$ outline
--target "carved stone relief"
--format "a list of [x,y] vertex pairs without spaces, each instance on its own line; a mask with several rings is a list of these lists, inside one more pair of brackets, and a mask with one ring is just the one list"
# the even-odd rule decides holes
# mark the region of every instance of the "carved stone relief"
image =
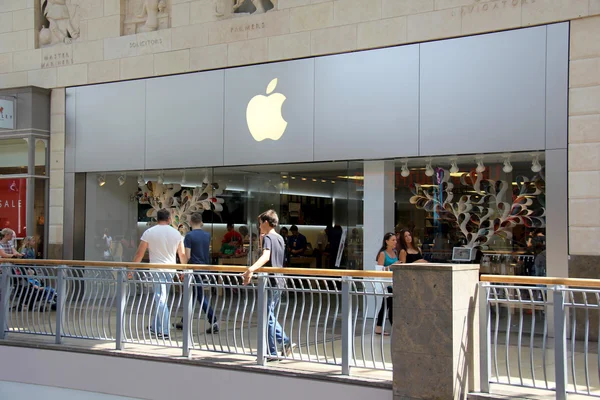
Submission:
[[217,0],[216,10],[215,10],[217,17],[224,19],[235,17],[266,13],[266,12],[277,9],[277,0]]
[[170,0],[126,0],[126,12],[123,29],[123,35],[129,35],[139,33],[155,31],[161,29],[169,28],[169,20]]
[[70,44],[73,39],[78,39],[80,32],[80,17],[79,8],[76,4],[72,4],[70,0],[41,0],[41,5],[40,9],[44,21],[39,34],[39,43],[40,47],[45,47],[54,45],[60,43]]

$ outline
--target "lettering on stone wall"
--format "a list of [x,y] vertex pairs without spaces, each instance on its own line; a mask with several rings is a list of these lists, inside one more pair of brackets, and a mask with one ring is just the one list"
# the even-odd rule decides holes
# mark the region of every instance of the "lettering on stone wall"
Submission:
[[475,0],[475,4],[467,6],[462,6],[462,15],[466,15],[474,13],[484,13],[490,11],[518,7],[519,5],[532,4],[536,2],[536,0],[504,0],[490,1],[485,3],[481,3],[480,0]]
[[158,39],[153,39],[137,41],[133,41],[129,43],[129,47],[132,48],[150,47],[155,46],[162,45],[163,41],[162,38],[156,38]]
[[60,46],[54,50],[53,48],[45,49],[42,55],[42,59],[41,68],[47,68],[67,66],[73,64],[73,59],[72,50],[70,46]]
[[231,27],[231,32],[238,32],[251,31],[264,29],[266,25],[265,24],[264,22],[260,23],[255,23],[249,24],[251,23],[234,26]]

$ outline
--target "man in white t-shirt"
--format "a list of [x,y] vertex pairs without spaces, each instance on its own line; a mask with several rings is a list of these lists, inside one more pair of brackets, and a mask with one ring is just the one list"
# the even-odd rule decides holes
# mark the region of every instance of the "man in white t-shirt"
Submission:
[[[182,264],[187,264],[187,258],[183,243],[183,238],[178,230],[170,226],[171,220],[170,210],[162,209],[157,212],[157,220],[158,224],[144,232],[141,238],[140,244],[134,257],[133,262],[141,262],[146,251],[149,250],[150,264],[176,264],[176,255],[178,255]],[[159,338],[169,338],[170,314],[167,301],[170,287],[169,283],[172,282],[175,269],[153,269],[154,295],[154,302],[156,305],[156,313],[150,325],[150,333],[155,335]]]

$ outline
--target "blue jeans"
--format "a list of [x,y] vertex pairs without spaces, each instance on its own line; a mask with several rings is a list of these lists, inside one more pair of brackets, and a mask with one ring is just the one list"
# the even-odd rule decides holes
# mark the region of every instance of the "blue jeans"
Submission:
[[216,323],[217,321],[214,315],[214,312],[210,304],[209,300],[210,296],[206,296],[203,289],[202,282],[202,277],[195,275],[196,283],[197,283],[196,290],[196,295],[197,299],[201,305],[202,309],[206,314],[209,322],[212,324]]
[[281,297],[281,290],[268,290],[267,295],[268,319],[267,334],[269,351],[269,355],[274,356],[278,355],[277,348],[277,343],[285,345],[289,344],[289,339],[280,324],[276,319],[275,312],[280,301]]
[[154,281],[154,301],[156,308],[155,314],[150,325],[150,330],[158,334],[169,335],[170,319],[170,313],[168,305],[168,297],[170,289],[170,284],[173,279],[172,273],[156,273],[153,279]]

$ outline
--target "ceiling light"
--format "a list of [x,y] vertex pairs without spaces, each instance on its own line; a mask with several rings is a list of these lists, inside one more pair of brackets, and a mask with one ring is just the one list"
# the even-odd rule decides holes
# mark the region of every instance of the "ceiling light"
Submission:
[[303,180],[301,181],[305,181],[308,179],[304,177],[300,178]]
[[106,182],[105,177],[104,175],[99,175],[97,179],[98,183],[98,185],[102,187],[103,186],[104,186]]
[[317,182],[317,179],[315,178],[312,179],[313,182]]
[[542,167],[539,161],[539,153],[538,155],[537,153],[533,155],[532,166],[531,168],[532,172],[537,173],[541,171],[542,169]]
[[324,179],[321,180],[322,183],[326,183],[326,180]]
[[145,181],[143,174],[139,174],[138,177],[138,185],[141,186],[145,185],[146,182]]
[[208,171],[206,171],[205,176],[203,180],[203,184],[206,185],[208,185],[210,183],[208,175]]
[[127,174],[123,173],[118,177],[118,180],[119,186],[123,186],[125,184],[126,180],[126,175]]
[[286,175],[282,175],[283,180],[284,179],[287,179],[289,177]]
[[164,178],[162,170],[161,172],[158,176],[157,181],[158,184],[163,184],[164,182]]
[[451,166],[449,170],[451,174],[455,174],[459,173],[459,167],[458,167],[456,159],[453,159],[451,163]]
[[335,184],[335,180],[331,180],[331,183],[334,184]]
[[297,178],[293,176],[292,175],[291,179],[294,180]]
[[408,167],[407,161],[405,161],[402,166],[401,169],[401,176],[405,178],[409,176],[410,175],[410,171]]
[[184,169],[182,173],[181,184],[183,184],[187,183],[186,175],[186,171]]
[[513,167],[510,161],[510,155],[505,155],[504,161],[503,168],[502,168],[505,173],[509,173],[512,172],[513,168]]
[[486,168],[484,164],[483,157],[478,157],[476,160],[477,163],[476,172],[481,173],[483,173],[484,172]]
[[433,168],[431,163],[431,159],[429,159],[427,164],[426,167],[425,172],[426,176],[430,177],[434,175],[435,172]]

